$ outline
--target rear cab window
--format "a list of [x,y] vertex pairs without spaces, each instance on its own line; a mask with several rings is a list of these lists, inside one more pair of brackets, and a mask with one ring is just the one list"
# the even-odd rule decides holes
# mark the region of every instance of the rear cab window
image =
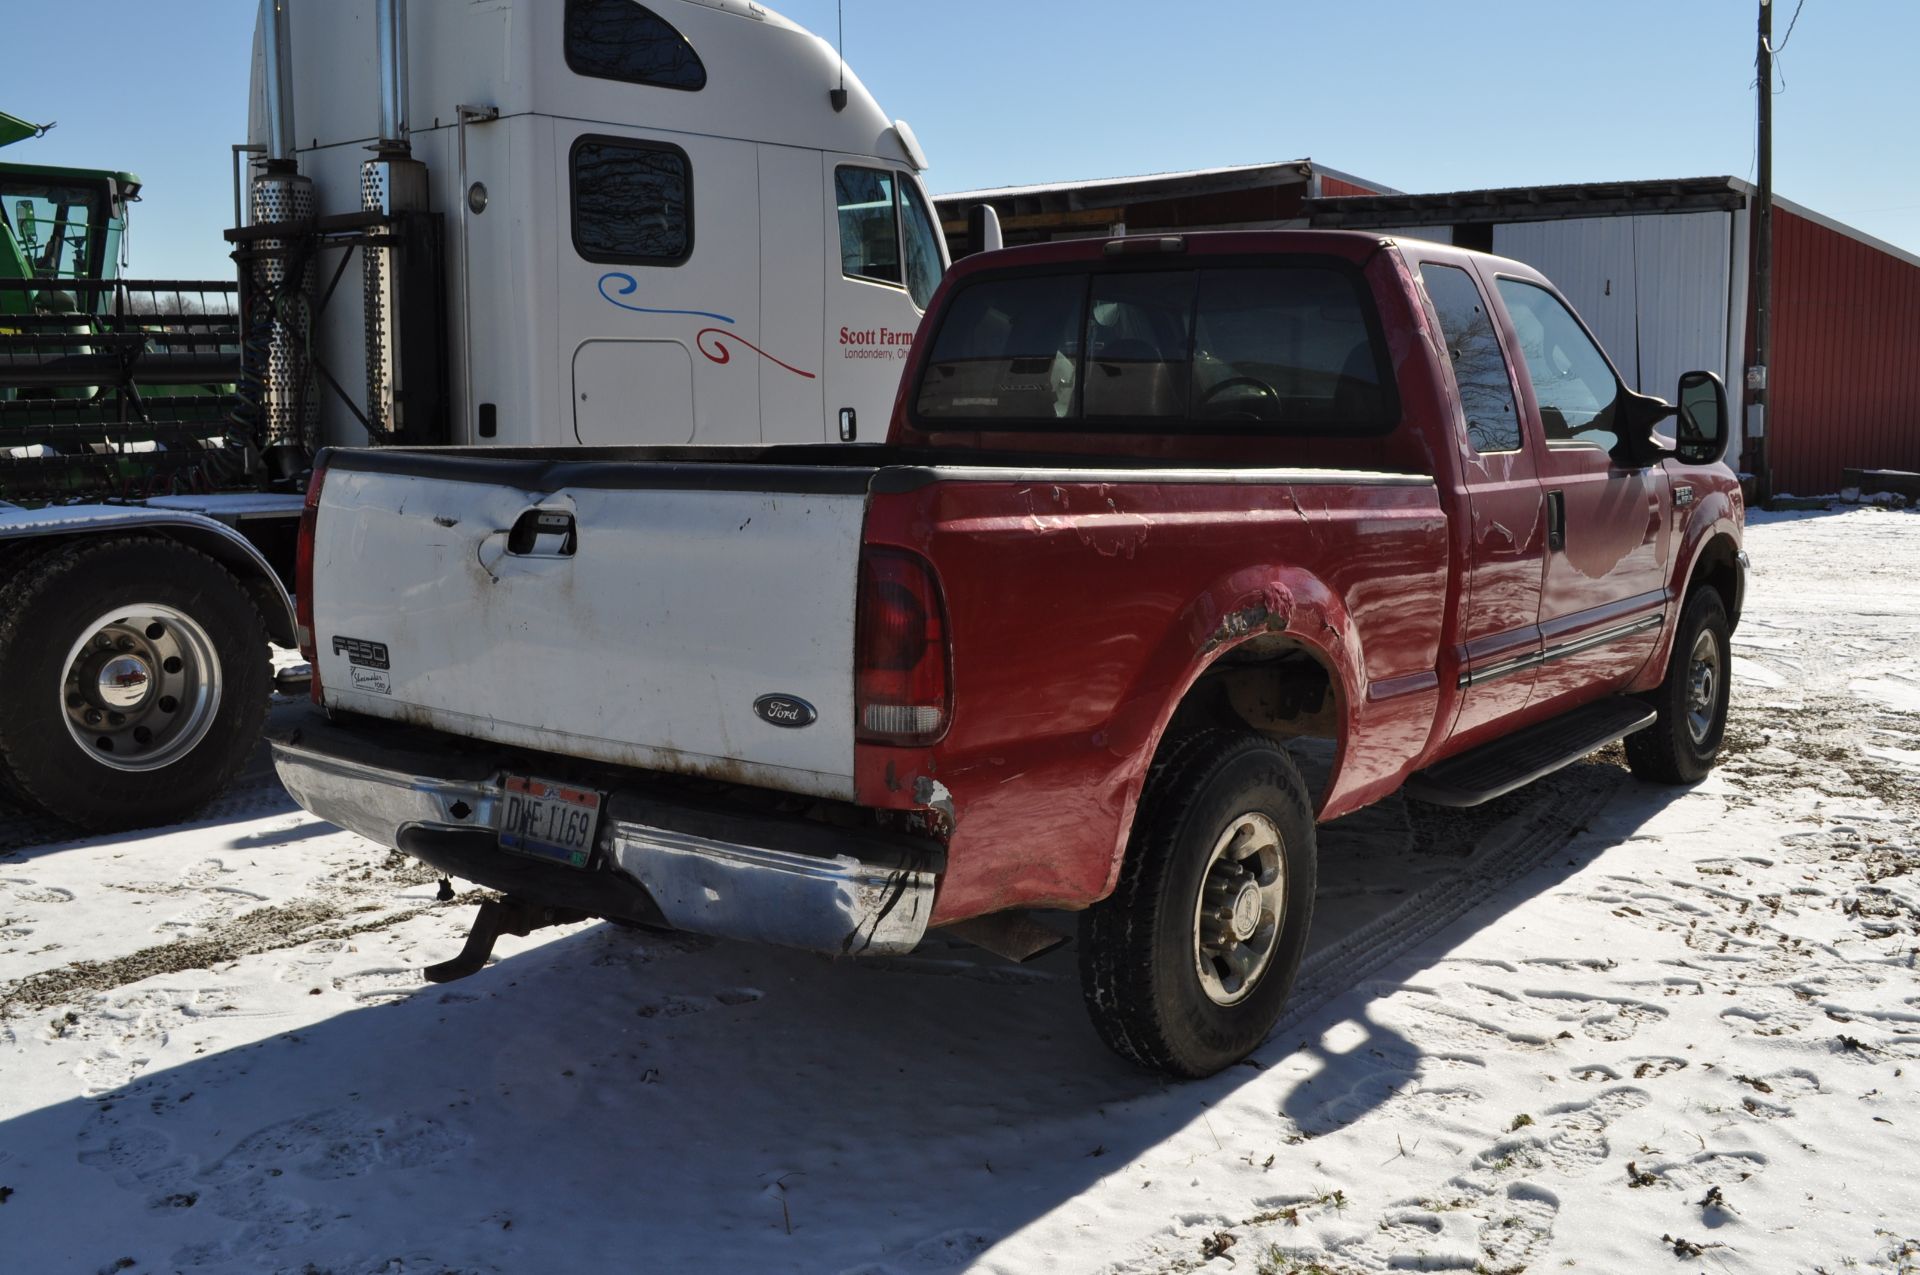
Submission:
[[1381,329],[1364,281],[1351,264],[1331,258],[1292,257],[1254,261],[1232,260],[1180,268],[1068,270],[1050,274],[984,275],[958,291],[947,304],[913,399],[916,418],[931,427],[1152,429],[1206,433],[1264,431],[1361,435],[1386,432],[1398,421],[1398,403]]

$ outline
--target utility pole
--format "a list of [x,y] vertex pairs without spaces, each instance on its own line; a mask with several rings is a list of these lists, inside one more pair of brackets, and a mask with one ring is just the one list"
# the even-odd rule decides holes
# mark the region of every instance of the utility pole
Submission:
[[1749,462],[1754,468],[1760,501],[1772,495],[1768,445],[1771,432],[1770,407],[1772,244],[1773,199],[1772,178],[1772,147],[1773,11],[1771,0],[1759,0],[1757,68],[1758,72],[1757,166],[1758,190],[1754,206],[1754,365],[1748,369],[1747,379],[1754,403],[1759,406],[1757,436],[1751,441]]

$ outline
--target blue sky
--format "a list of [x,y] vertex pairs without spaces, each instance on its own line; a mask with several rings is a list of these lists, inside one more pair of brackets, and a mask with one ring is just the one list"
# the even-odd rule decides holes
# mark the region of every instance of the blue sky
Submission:
[[[847,58],[891,113],[911,122],[934,162],[927,180],[934,191],[1309,157],[1409,191],[1753,172],[1753,0],[1191,0],[982,0],[939,6],[920,0],[845,0]],[[134,169],[148,184],[132,232],[134,274],[216,276],[229,270],[219,232],[232,217],[227,148],[243,134],[254,0],[12,0],[7,12],[11,58],[0,109],[61,126],[45,139],[9,148],[0,159]],[[1797,29],[1780,57],[1785,89],[1776,96],[1776,186],[1781,195],[1920,252],[1920,151],[1910,131],[1919,112],[1909,65],[1920,38],[1917,0],[1805,0]],[[835,0],[785,0],[774,7],[832,39]],[[1776,0],[1782,33],[1796,0]]]

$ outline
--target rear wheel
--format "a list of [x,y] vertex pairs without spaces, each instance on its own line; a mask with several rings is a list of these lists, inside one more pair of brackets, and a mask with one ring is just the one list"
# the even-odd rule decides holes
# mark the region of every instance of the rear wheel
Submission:
[[49,813],[93,831],[151,825],[185,819],[223,789],[244,764],[260,735],[271,694],[266,628],[247,590],[213,559],[174,541],[119,539],[76,542],[33,561],[0,595],[0,753],[19,793]]
[[1667,784],[1692,783],[1704,777],[1713,766],[1724,735],[1730,698],[1731,670],[1730,629],[1722,599],[1713,588],[1700,588],[1689,596],[1683,608],[1665,679],[1650,698],[1658,714],[1654,724],[1625,738],[1625,746],[1631,772],[1640,779]]
[[1080,938],[1082,986],[1096,1028],[1111,1048],[1142,1066],[1189,1078],[1208,1075],[1244,1058],[1271,1033],[1298,970],[1310,925],[1316,874],[1314,824],[1304,785],[1287,753],[1263,735],[1212,730],[1170,745],[1148,782],[1115,894],[1082,915]]

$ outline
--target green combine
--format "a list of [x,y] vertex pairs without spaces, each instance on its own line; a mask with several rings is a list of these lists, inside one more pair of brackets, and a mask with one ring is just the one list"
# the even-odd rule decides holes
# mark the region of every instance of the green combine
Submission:
[[[121,171],[0,163],[0,500],[34,502],[81,496],[116,499],[203,492],[246,484],[252,467],[245,417],[234,394],[240,366],[241,338],[234,281],[126,280],[121,274],[129,205],[139,199],[140,179]],[[48,128],[0,112],[0,147],[37,137]]]

